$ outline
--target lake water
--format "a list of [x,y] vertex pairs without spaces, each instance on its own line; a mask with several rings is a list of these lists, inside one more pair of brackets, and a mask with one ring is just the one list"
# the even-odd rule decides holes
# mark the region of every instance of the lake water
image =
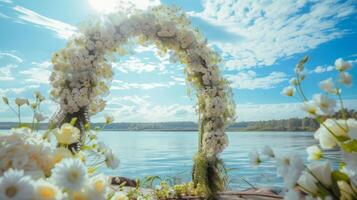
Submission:
[[[99,134],[99,139],[108,145],[118,156],[121,162],[119,168],[115,170],[101,169],[101,171],[109,175],[117,175],[135,179],[153,175],[163,177],[178,177],[184,181],[189,181],[191,178],[192,158],[197,150],[197,132],[123,132],[105,131]],[[248,153],[255,149],[260,151],[265,144],[271,146],[278,155],[290,152],[295,152],[301,155],[305,160],[307,156],[305,149],[309,146],[316,143],[311,132],[228,132],[230,142],[228,148],[220,155],[224,160],[227,167],[231,169],[229,173],[230,177],[230,188],[246,188],[251,187],[242,180],[243,178],[257,187],[282,187],[282,179],[276,177],[276,168],[272,161],[265,162],[262,166],[255,168],[251,167],[249,162]],[[336,157],[338,152],[331,151],[326,153],[332,157]]]

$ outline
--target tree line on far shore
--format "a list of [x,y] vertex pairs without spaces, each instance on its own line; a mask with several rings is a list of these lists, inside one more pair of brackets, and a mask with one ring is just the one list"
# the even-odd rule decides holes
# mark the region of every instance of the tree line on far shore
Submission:
[[[226,130],[229,131],[314,131],[318,129],[320,125],[315,119],[307,117],[303,118],[294,118],[275,120],[256,121],[244,122],[236,122],[228,126]],[[105,126],[104,130],[117,131],[198,131],[198,124],[194,122],[163,122],[141,123],[129,122],[125,123],[123,122],[121,123],[115,123]],[[353,118],[357,119],[357,111],[353,110],[340,110],[332,116],[339,119],[344,118]],[[16,126],[18,124],[14,122],[0,122],[0,129],[9,129]],[[94,128],[96,127],[100,129],[105,124],[101,123],[93,123],[90,125]],[[49,126],[45,123],[40,124],[40,129],[45,130]]]

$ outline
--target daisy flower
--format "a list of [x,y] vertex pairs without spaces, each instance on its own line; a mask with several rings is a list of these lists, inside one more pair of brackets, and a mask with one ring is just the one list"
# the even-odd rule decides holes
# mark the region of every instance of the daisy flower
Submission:
[[58,187],[46,181],[42,180],[38,180],[35,185],[35,196],[36,200],[61,200],[62,198],[62,194]]
[[66,158],[67,159],[63,159],[60,163],[56,164],[53,170],[52,169],[52,174],[53,182],[58,186],[61,188],[67,189],[72,191],[76,190],[80,190],[85,184],[88,178],[86,167],[84,165],[80,160],[76,159],[72,159]]
[[0,178],[0,199],[3,200],[28,200],[32,198],[34,193],[33,181],[27,176],[24,176],[24,175],[23,171],[13,170],[14,169],[10,169],[4,173],[2,178]]

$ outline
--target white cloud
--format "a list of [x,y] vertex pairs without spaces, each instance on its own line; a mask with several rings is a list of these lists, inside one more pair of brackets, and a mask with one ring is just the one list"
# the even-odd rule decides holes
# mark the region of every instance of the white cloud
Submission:
[[52,19],[39,14],[29,9],[19,6],[15,6],[13,9],[19,13],[18,19],[19,19],[25,22],[29,22],[38,26],[51,30],[55,32],[59,38],[63,39],[67,39],[78,30],[77,29],[76,27],[58,20]]
[[151,72],[157,70],[162,72],[165,68],[164,64],[155,62],[146,62],[141,59],[134,56],[131,56],[130,58],[122,62],[112,64],[113,68],[118,70],[123,73],[133,72],[138,73],[147,72]]
[[285,73],[281,72],[273,72],[266,76],[257,76],[256,72],[250,70],[246,72],[240,72],[235,75],[226,75],[227,79],[232,82],[231,83],[231,87],[233,88],[242,89],[266,89],[273,88],[278,84],[286,80],[287,80],[287,76]]
[[131,83],[119,80],[114,80],[113,83],[112,87],[111,85],[111,90],[123,90],[140,89],[147,90],[151,89],[160,88],[168,88],[175,85],[177,84],[173,81],[171,81],[163,83],[151,82],[153,83],[148,82],[144,83],[134,83],[136,82]]
[[333,66],[318,66],[313,70],[311,71],[318,74],[320,73],[329,72],[334,70],[336,68]]
[[150,101],[149,96],[137,96],[135,95],[133,96],[114,97],[108,101],[108,105],[104,112],[112,113],[118,122],[149,122],[172,121],[196,121],[197,119],[193,105],[182,105],[178,104],[166,105],[158,105]]
[[17,95],[22,93],[30,89],[33,89],[41,87],[38,85],[25,85],[27,86],[19,87],[10,88],[2,89],[0,87],[0,96],[5,96],[11,93]]
[[45,61],[40,63],[36,62],[31,62],[33,63],[31,64],[36,66],[25,70],[20,71],[20,73],[26,75],[25,81],[30,83],[37,84],[49,84],[49,78],[51,73],[50,68],[51,64],[49,61]]
[[190,12],[191,16],[198,17],[237,36],[238,40],[225,42],[217,41],[212,42],[223,52],[223,56],[228,58],[225,68],[230,69],[240,69],[274,64],[280,59],[288,57],[298,53],[302,53],[315,48],[321,44],[340,37],[348,32],[338,27],[339,22],[356,12],[355,11],[355,2],[352,0],[345,1],[331,0],[326,1],[304,0],[283,0],[271,1],[259,0],[255,1],[221,0],[208,0],[203,3],[204,10],[198,13]]
[[18,67],[17,66],[17,65],[10,64],[3,67],[0,67],[0,81],[9,81],[14,80],[14,75],[13,77],[12,72],[11,70]]
[[18,63],[22,63],[23,61],[23,59],[11,53],[4,52],[0,52],[0,58],[7,57],[9,57],[16,60]]

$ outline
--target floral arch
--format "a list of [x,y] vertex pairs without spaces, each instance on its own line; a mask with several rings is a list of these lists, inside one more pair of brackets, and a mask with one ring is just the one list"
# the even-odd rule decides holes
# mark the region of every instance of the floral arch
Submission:
[[204,185],[206,195],[212,195],[217,191],[222,190],[225,184],[224,169],[218,156],[228,144],[227,136],[224,131],[226,125],[235,118],[235,105],[232,99],[232,94],[227,80],[220,75],[218,65],[220,58],[207,44],[206,40],[199,31],[192,27],[190,21],[183,12],[176,8],[160,6],[144,11],[136,11],[128,15],[117,13],[108,15],[93,19],[82,24],[80,31],[69,40],[67,46],[56,53],[52,56],[53,70],[50,80],[52,85],[51,95],[60,105],[60,111],[53,117],[52,124],[58,126],[77,118],[76,126],[81,129],[81,141],[84,141],[86,131],[89,127],[90,117],[103,110],[106,104],[102,97],[109,92],[109,86],[114,74],[110,64],[115,54],[124,55],[129,44],[134,42],[141,45],[148,45],[153,44],[164,53],[168,52],[185,66],[186,83],[190,88],[194,88],[197,99],[197,111],[199,118],[199,131],[198,154],[194,157],[195,162],[192,175],[194,183]]

